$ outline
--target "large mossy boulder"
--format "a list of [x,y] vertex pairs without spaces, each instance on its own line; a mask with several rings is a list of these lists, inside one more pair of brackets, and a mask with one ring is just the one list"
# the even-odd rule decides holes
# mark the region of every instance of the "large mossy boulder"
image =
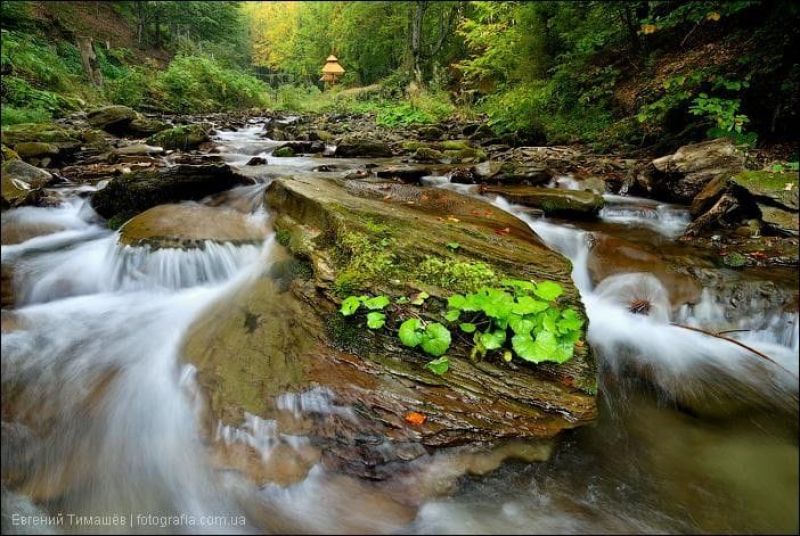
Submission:
[[367,158],[384,157],[389,157],[393,155],[391,148],[385,143],[380,141],[351,137],[347,137],[339,142],[336,147],[335,156],[352,158],[359,157]]
[[[276,422],[281,433],[306,435],[321,449],[324,465],[362,476],[384,479],[433,448],[514,438],[543,439],[591,421],[596,415],[596,368],[587,345],[576,346],[575,356],[563,365],[508,363],[499,358],[470,360],[471,340],[456,335],[449,351],[450,370],[439,377],[424,367],[430,357],[400,344],[395,333],[387,329],[374,331],[337,311],[346,294],[385,294],[394,301],[423,291],[430,295],[419,314],[438,322],[448,295],[495,282],[504,277],[556,281],[564,287],[563,302],[583,314],[580,298],[571,281],[569,260],[548,249],[525,223],[483,201],[446,190],[432,190],[395,182],[337,181],[300,177],[275,180],[268,188],[266,200],[275,220],[278,238],[295,257],[288,265],[280,261],[242,288],[240,293],[210,307],[186,337],[184,357],[198,367],[198,381],[207,396],[211,431],[218,423],[238,425],[248,414]],[[313,404],[300,423],[287,408],[287,397]],[[410,313],[400,305],[392,305],[386,314],[391,317]]]
[[546,215],[579,218],[595,218],[604,205],[604,200],[602,196],[590,191],[584,191],[524,186],[500,186],[486,185],[481,188],[481,193],[499,195],[514,203],[542,210]]
[[49,185],[54,179],[53,175],[43,170],[29,164],[19,159],[6,160],[2,165],[2,207],[6,208],[33,203],[41,196],[41,189]]
[[162,147],[168,150],[190,150],[198,148],[200,145],[210,140],[210,135],[211,127],[207,124],[192,124],[188,125],[177,126],[157,133],[147,139],[148,143],[154,145]]
[[3,129],[2,134],[3,144],[8,145],[24,160],[35,165],[43,165],[56,160],[64,160],[77,151],[83,144],[80,131],[62,127],[52,123],[25,123],[10,126]]
[[239,211],[190,203],[183,204],[167,204],[154,207],[134,217],[122,226],[119,237],[119,243],[138,246],[146,245],[152,248],[183,248],[196,247],[208,241],[220,243],[241,244],[255,244],[263,242],[266,236],[266,229],[263,224],[251,218]]
[[728,139],[722,138],[681,147],[673,154],[653,160],[644,182],[645,186],[653,196],[664,200],[688,204],[702,191],[709,182],[717,178],[729,178],[744,170],[745,154]]
[[87,114],[87,120],[93,127],[101,129],[113,134],[122,135],[129,133],[131,123],[140,116],[138,113],[129,107],[118,105],[112,105],[91,110]]
[[185,200],[196,200],[244,184],[251,184],[252,180],[236,173],[229,165],[179,165],[162,169],[135,172],[117,177],[111,180],[107,186],[93,195],[91,203],[97,213],[115,223],[121,223],[135,215],[157,205]]

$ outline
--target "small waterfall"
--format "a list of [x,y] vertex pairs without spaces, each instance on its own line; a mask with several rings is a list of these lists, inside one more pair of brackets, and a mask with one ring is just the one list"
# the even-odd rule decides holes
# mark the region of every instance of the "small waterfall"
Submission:
[[635,227],[639,226],[647,228],[669,238],[675,238],[681,235],[692,220],[688,210],[684,207],[662,203],[647,199],[606,194],[604,195],[605,205],[600,213],[600,218],[605,222],[622,224]]
[[227,280],[238,271],[258,259],[262,247],[254,245],[237,245],[207,241],[199,248],[182,249],[168,248],[154,250],[147,246],[130,246],[118,244],[116,234],[77,245],[73,247],[20,260],[15,270],[15,277],[20,302],[25,304],[40,303],[66,297],[105,292],[128,291],[170,291],[202,285],[218,284]]

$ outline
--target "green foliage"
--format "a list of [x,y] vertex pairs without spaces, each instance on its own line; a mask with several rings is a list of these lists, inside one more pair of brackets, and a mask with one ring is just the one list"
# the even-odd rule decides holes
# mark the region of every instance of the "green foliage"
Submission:
[[448,357],[443,356],[436,359],[429,361],[424,367],[429,370],[433,373],[439,376],[444,375],[449,369],[450,365],[450,361]]
[[383,313],[373,311],[367,314],[367,325],[369,329],[377,330],[381,328],[385,325],[386,315]]
[[[465,295],[453,295],[448,300],[448,308],[470,316],[470,321],[461,323],[459,328],[466,333],[473,333],[473,356],[483,355],[491,351],[501,351],[505,360],[515,355],[524,360],[536,363],[547,361],[562,363],[572,358],[575,344],[579,339],[583,321],[572,308],[562,309],[555,303],[564,290],[556,282],[542,281],[536,284],[522,280],[503,280],[499,288],[485,287],[476,292]],[[511,348],[514,353],[508,354],[509,329],[511,333]]]
[[172,61],[167,69],[158,79],[158,83],[163,90],[165,103],[170,109],[187,113],[193,113],[262,106],[266,106],[265,87],[261,81],[249,75],[222,67],[210,57],[202,56],[179,56]]
[[48,110],[41,108],[21,108],[9,104],[3,105],[0,111],[1,117],[0,122],[3,126],[22,123],[47,123],[53,118]]

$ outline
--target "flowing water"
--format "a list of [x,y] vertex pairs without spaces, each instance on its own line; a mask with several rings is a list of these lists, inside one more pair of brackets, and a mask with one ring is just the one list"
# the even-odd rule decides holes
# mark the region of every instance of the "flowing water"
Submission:
[[[221,298],[247,286],[282,254],[270,234],[261,246],[205,244],[203,248],[184,250],[120,246],[116,234],[105,228],[83,197],[92,187],[60,187],[60,207],[14,209],[3,214],[2,264],[13,268],[17,309],[3,312],[2,369],[3,393],[3,530],[11,532],[359,532],[400,533],[798,532],[798,312],[773,309],[766,300],[751,299],[738,314],[715,287],[704,288],[695,306],[673,307],[665,284],[648,272],[620,273],[595,283],[589,269],[593,239],[602,232],[667,248],[689,221],[683,209],[642,199],[608,196],[599,223],[581,225],[534,218],[500,197],[490,201],[522,219],[554,249],[569,257],[590,321],[588,340],[599,358],[601,416],[595,424],[566,433],[555,445],[533,455],[539,462],[462,459],[443,453],[424,458],[425,469],[393,491],[323,470],[305,436],[280,433],[275,422],[250,415],[240,427],[218,425],[212,436],[225,445],[248,444],[279,470],[294,462],[310,469],[300,481],[260,487],[214,468],[203,428],[195,369],[180,356],[181,341],[194,320]],[[312,169],[326,163],[346,168],[363,167],[368,161],[302,157],[272,158],[277,142],[260,137],[261,124],[218,135],[218,150],[229,164],[243,166],[255,155],[268,161],[247,171],[265,182],[272,176],[306,173],[326,179]],[[347,419],[353,409],[334,404],[324,387],[300,393],[284,393],[276,404],[292,416],[330,412]],[[269,219],[259,202],[264,185],[240,188],[204,204],[249,208],[255,218]],[[713,331],[732,330],[728,336],[771,359],[762,359],[748,349],[674,324]],[[446,177],[425,177],[423,183],[475,196],[474,187],[451,184]],[[629,303],[645,298],[651,306],[648,316],[630,313]],[[422,490],[414,508],[396,498],[409,489]],[[25,516],[48,520],[43,526],[20,526],[16,521]],[[796,275],[781,274],[780,280],[796,286]],[[80,518],[51,518],[62,511]],[[558,187],[581,187],[565,179]]]

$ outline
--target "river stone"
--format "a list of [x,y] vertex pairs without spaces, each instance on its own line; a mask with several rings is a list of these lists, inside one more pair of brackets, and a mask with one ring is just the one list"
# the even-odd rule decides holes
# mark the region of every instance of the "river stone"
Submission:
[[147,118],[137,114],[137,116],[132,120],[128,126],[128,130],[131,134],[144,137],[149,136],[170,128],[170,125],[162,121],[155,119]]
[[47,172],[18,159],[5,161],[2,165],[2,202],[4,207],[17,206],[34,202],[41,194],[41,188],[45,187],[53,181],[53,176]]
[[177,126],[157,133],[147,139],[147,143],[162,147],[169,150],[177,150],[175,149],[188,150],[195,149],[204,143],[210,140],[210,125],[206,124],[193,124],[189,125]]
[[389,165],[377,168],[374,172],[378,177],[388,179],[397,179],[405,183],[418,184],[423,177],[434,174],[433,167],[429,166],[398,164],[393,165]]
[[251,184],[252,180],[238,174],[228,165],[186,165],[182,164],[162,169],[133,172],[112,179],[107,186],[94,194],[90,202],[97,213],[107,219],[115,218],[120,223],[119,218],[127,219],[156,205],[184,200],[195,200],[244,184]]
[[789,210],[797,211],[800,207],[800,191],[797,172],[789,173],[772,173],[765,171],[744,171],[731,177],[732,182],[744,188],[760,202],[769,204]]
[[29,142],[41,142],[50,143],[60,147],[65,143],[64,147],[76,147],[80,146],[80,134],[77,130],[67,129],[52,123],[22,123],[2,128],[2,139],[3,143],[14,148],[18,143]]
[[112,154],[123,156],[146,156],[156,154],[156,155],[161,154],[165,151],[162,147],[153,146],[139,143],[114,149]]
[[352,138],[353,137],[344,139],[337,144],[334,155],[337,157],[363,157],[367,158],[378,157],[389,157],[393,155],[392,151],[386,143],[380,141]]
[[690,203],[710,181],[718,177],[729,178],[744,170],[745,156],[730,140],[723,138],[680,147],[674,154],[653,160],[647,174],[645,184],[656,198],[683,203]]
[[128,107],[119,105],[112,105],[99,108],[92,110],[87,113],[87,121],[94,127],[104,130],[113,134],[121,135],[130,132],[130,123],[139,116],[136,111]]
[[[391,333],[370,331],[339,315],[337,291],[353,263],[377,262],[382,254],[379,249],[360,258],[345,245],[373,241],[388,248],[394,261],[377,269],[366,264],[358,271],[357,292],[406,296],[423,287],[431,296],[430,303],[453,292],[424,282],[418,266],[429,257],[452,261],[489,263],[498,275],[558,281],[565,289],[564,302],[583,312],[578,293],[571,282],[569,261],[547,248],[523,222],[483,201],[444,190],[431,190],[395,182],[333,181],[300,176],[290,179],[276,178],[267,190],[267,202],[276,219],[279,241],[311,266],[306,272],[300,271],[285,293],[270,277],[261,277],[207,311],[186,337],[185,357],[198,367],[198,380],[208,400],[210,431],[220,422],[237,425],[247,413],[280,422],[279,395],[323,390],[324,398],[315,402],[303,429],[286,432],[311,436],[312,443],[321,447],[324,464],[350,473],[373,478],[386,478],[397,471],[395,462],[406,463],[424,454],[424,447],[441,447],[513,437],[546,438],[595,418],[595,365],[587,345],[576,347],[576,356],[566,364],[510,367],[492,359],[474,363],[468,357],[470,345],[456,341],[449,351],[451,370],[439,378],[424,369],[427,356],[402,346]],[[412,410],[428,416],[419,426],[407,423],[404,416]],[[446,243],[459,240],[458,253],[448,251]]]
[[12,160],[20,158],[18,154],[12,149],[8,147],[3,143],[0,147],[0,153],[1,161],[4,162],[7,160]]
[[136,216],[123,225],[120,230],[119,242],[126,245],[147,245],[154,248],[182,247],[192,247],[207,241],[240,244],[248,243],[255,244],[262,243],[267,233],[264,225],[235,210],[188,203],[186,204],[169,204],[156,206]]
[[514,203],[543,210],[546,215],[551,216],[578,217],[596,217],[604,203],[603,197],[590,191],[583,191],[523,186],[492,186],[486,185],[481,188],[481,192],[485,194],[497,194],[502,196]]
[[15,145],[15,150],[22,159],[27,161],[35,158],[54,157],[59,155],[60,151],[59,147],[53,144],[44,142],[22,142]]

